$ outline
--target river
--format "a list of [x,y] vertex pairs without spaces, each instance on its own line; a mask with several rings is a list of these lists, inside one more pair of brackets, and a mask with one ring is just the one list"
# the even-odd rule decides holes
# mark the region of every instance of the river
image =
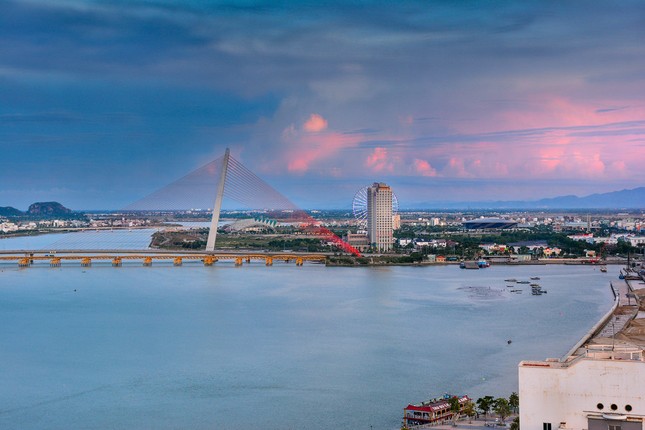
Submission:
[[[610,266],[608,274],[586,266],[495,266],[480,270],[461,270],[455,266],[342,268],[305,263],[303,267],[282,263],[267,268],[259,261],[236,268],[231,262],[219,262],[212,268],[193,263],[174,268],[170,263],[144,267],[132,263],[116,269],[104,263],[81,269],[76,261],[55,269],[43,265],[20,270],[14,264],[0,264],[0,271],[0,428],[41,429],[78,428],[90,429],[177,428],[206,429],[398,429],[404,405],[448,392],[455,394],[506,396],[517,389],[517,365],[520,360],[562,356],[610,307],[612,298],[608,282],[617,276],[618,268]],[[508,292],[506,278],[528,279],[537,275],[547,294],[533,297],[527,284],[522,294]]]

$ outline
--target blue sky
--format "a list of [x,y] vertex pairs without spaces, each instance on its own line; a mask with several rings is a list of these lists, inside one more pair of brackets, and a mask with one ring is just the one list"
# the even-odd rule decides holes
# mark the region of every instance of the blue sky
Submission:
[[349,207],[355,190],[376,180],[391,183],[403,208],[423,202],[533,199],[568,194],[583,195],[645,185],[645,3],[638,1],[406,1],[392,2],[154,1],[0,0],[0,206],[24,207],[36,200],[57,200],[74,209],[121,208],[221,155],[227,146],[240,161],[303,208]]

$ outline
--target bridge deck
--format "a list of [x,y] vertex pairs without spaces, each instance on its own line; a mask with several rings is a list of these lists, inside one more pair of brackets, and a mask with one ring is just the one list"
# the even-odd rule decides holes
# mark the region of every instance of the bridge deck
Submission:
[[268,267],[275,261],[282,261],[287,263],[294,261],[296,265],[300,266],[307,261],[322,263],[326,262],[326,255],[322,254],[296,253],[271,254],[263,253],[203,253],[192,252],[186,253],[149,251],[121,250],[80,250],[58,251],[54,252],[22,250],[20,251],[4,251],[0,253],[0,263],[18,263],[19,267],[28,267],[39,261],[49,261],[51,267],[60,267],[63,261],[80,261],[81,265],[87,267],[91,265],[92,261],[111,261],[113,266],[121,266],[124,260],[141,260],[145,266],[152,265],[153,261],[173,260],[174,265],[181,266],[184,260],[194,260],[201,261],[204,265],[209,266],[220,260],[233,260],[236,265],[241,265],[245,262],[249,263],[253,260],[263,260]]

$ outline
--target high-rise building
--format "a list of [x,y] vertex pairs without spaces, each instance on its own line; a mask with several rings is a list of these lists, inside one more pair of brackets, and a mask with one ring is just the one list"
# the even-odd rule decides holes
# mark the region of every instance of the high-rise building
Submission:
[[386,252],[392,250],[393,240],[392,191],[390,187],[384,183],[375,183],[367,189],[367,228],[369,241],[371,246],[380,252]]

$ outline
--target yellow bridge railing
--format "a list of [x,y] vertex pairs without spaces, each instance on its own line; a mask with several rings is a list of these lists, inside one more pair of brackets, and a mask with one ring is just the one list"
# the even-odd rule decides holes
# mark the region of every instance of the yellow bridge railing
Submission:
[[211,266],[219,260],[233,260],[236,266],[241,266],[254,260],[264,261],[266,266],[272,266],[275,261],[281,261],[286,263],[295,262],[296,266],[301,266],[307,261],[311,262],[326,263],[326,256],[317,254],[300,255],[294,254],[276,254],[272,255],[260,254],[184,254],[180,255],[166,254],[151,255],[147,254],[135,254],[113,255],[109,254],[99,255],[72,255],[0,255],[0,262],[17,262],[19,267],[26,268],[38,261],[49,261],[50,267],[61,267],[63,261],[79,261],[82,267],[91,267],[93,261],[111,261],[112,266],[121,267],[124,261],[141,260],[144,266],[152,266],[154,261],[165,260],[172,260],[174,266],[181,266],[185,260],[200,260],[204,266]]

